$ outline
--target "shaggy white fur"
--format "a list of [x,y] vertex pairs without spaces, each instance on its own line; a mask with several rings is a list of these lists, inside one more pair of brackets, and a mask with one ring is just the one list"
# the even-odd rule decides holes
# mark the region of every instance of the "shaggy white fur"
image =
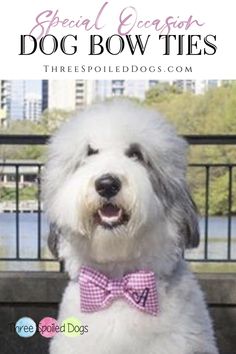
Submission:
[[[51,341],[50,354],[124,354],[218,354],[211,323],[202,293],[194,277],[187,268],[182,256],[184,248],[198,246],[198,229],[196,211],[185,182],[186,160],[185,156],[186,144],[164,120],[156,113],[128,102],[116,101],[94,106],[88,109],[63,126],[53,138],[49,147],[49,157],[44,176],[44,196],[47,215],[53,225],[51,237],[71,279],[64,293],[59,313],[58,323],[71,316],[77,317],[83,325],[88,325],[88,333],[72,338],[59,333]],[[130,272],[143,269],[150,269],[155,272],[158,284],[160,314],[156,317],[143,313],[121,300],[114,301],[107,309],[88,314],[80,312],[80,292],[78,282],[78,276],[81,265],[89,265],[113,278],[119,278]],[[96,185],[104,175],[114,177],[120,184],[118,190],[108,197],[101,194]]]

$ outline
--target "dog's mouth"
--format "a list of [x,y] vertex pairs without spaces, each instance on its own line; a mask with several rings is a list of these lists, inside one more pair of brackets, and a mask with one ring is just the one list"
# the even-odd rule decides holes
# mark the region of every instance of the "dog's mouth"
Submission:
[[123,208],[117,206],[110,203],[107,203],[100,207],[94,215],[94,219],[96,224],[103,226],[104,228],[108,228],[111,229],[127,223],[129,219],[128,215]]

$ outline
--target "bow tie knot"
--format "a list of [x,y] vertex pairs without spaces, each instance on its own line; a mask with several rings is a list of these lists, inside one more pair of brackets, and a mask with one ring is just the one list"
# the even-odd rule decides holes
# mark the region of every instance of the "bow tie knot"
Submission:
[[89,267],[83,267],[81,269],[79,278],[81,302],[81,312],[92,312],[100,310],[109,306],[116,298],[124,298],[129,303],[142,311],[156,316],[158,312],[158,300],[156,282],[154,273],[149,271],[140,271],[126,275],[121,279],[111,279]]
[[109,280],[106,289],[108,293],[114,296],[118,296],[116,297],[122,296],[125,289],[124,288],[124,284],[123,280]]

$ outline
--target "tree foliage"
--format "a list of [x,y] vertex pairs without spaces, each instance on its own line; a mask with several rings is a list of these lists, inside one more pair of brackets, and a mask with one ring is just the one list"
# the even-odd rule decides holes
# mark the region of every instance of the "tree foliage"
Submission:
[[40,122],[40,126],[44,132],[46,134],[54,132],[55,130],[59,128],[60,125],[66,121],[71,117],[73,112],[69,111],[65,111],[60,109],[55,109],[51,111],[47,110],[44,111],[39,122]]
[[[50,111],[43,111],[42,115],[38,121],[34,122],[27,120],[10,120],[7,127],[0,127],[0,134],[23,134],[27,135],[36,134],[50,134],[54,132],[64,121],[68,120],[72,113],[72,112],[56,109]],[[0,156],[2,160],[8,159],[12,159],[16,160],[21,159],[42,159],[44,152],[45,148],[41,146],[34,145],[20,146],[4,145],[0,145]]]
[[[236,134],[236,84],[232,82],[217,88],[211,89],[204,94],[200,95],[196,95],[191,93],[184,93],[174,92],[167,84],[160,89],[158,85],[150,90],[147,94],[145,104],[162,113],[170,122],[174,124],[179,134],[193,135],[200,134],[204,135],[217,134],[227,135]],[[229,169],[224,167],[211,167],[210,172],[209,199],[209,214],[225,214],[228,212],[229,198],[228,181],[229,183]],[[226,163],[236,163],[236,146],[223,146],[193,146],[190,148],[189,159],[189,163]],[[201,168],[191,167],[188,175],[190,187],[200,211],[200,212],[205,213],[206,181],[206,167]],[[236,214],[236,173],[233,173],[232,202],[232,211]]]

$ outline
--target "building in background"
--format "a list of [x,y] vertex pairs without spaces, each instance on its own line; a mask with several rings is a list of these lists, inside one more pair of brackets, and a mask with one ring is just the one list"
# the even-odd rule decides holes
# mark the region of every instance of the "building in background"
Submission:
[[[39,119],[41,112],[46,109],[50,110],[59,109],[70,111],[79,111],[91,103],[103,101],[110,98],[122,96],[127,97],[133,97],[141,100],[145,99],[146,91],[164,81],[153,80],[42,80],[0,80],[0,124],[2,125],[9,120],[28,120],[35,121]],[[190,92],[196,94],[202,94],[211,88],[217,87],[221,86],[224,82],[220,80],[178,80],[164,82],[174,85],[184,92]]]
[[38,94],[39,90],[39,87],[41,87],[41,80],[0,80],[0,89],[1,95],[0,99],[1,111],[0,116],[2,116],[5,111],[5,120],[21,120],[28,119],[33,120],[38,119],[41,114],[42,109],[41,104],[41,95]]
[[35,93],[29,93],[25,95],[24,102],[24,119],[32,121],[38,121],[41,115],[42,111],[42,103],[41,96]]
[[96,81],[94,80],[76,80],[75,85],[75,102],[76,110],[80,110],[82,109],[93,102],[95,85]]
[[194,80],[177,80],[175,81],[171,81],[170,84],[175,86],[179,89],[184,92],[188,92],[195,93],[196,87],[196,81]]
[[51,110],[56,108],[71,111],[79,111],[91,103],[103,101],[108,98],[122,96],[131,97],[135,97],[142,100],[145,98],[145,92],[155,85],[159,81],[155,80],[48,80],[44,80],[42,84],[42,110],[48,109]]
[[0,80],[0,108],[7,111],[7,106],[9,99],[9,89],[10,81],[6,80]]
[[195,86],[196,86],[195,90],[195,94],[203,94],[209,90],[210,89],[216,88],[222,86],[223,82],[222,80],[197,80]]
[[93,95],[92,101],[94,102],[99,101],[103,101],[107,98],[123,96],[128,97],[134,97],[141,100],[145,99],[145,93],[152,87],[159,82],[156,80],[96,80],[93,89]]
[[213,88],[220,87],[222,84],[222,80],[177,80],[175,81],[171,81],[170,83],[174,85],[180,89],[184,92],[190,92],[196,94],[203,94],[208,91],[208,90]]
[[7,107],[8,111],[8,117],[12,120],[23,120],[24,118],[24,107],[25,89],[26,85],[25,84],[25,80],[11,80],[10,79],[8,88],[9,90],[9,94],[8,92],[9,98],[9,103]]
[[70,111],[71,110],[75,110],[75,80],[43,80],[42,85],[42,112],[46,109],[50,110],[55,109],[61,109]]
[[55,109],[60,109],[69,111],[73,111],[80,110],[92,102],[93,94],[94,81],[90,80],[43,80],[42,85],[42,112],[46,109],[50,110]]
[[9,81],[5,80],[0,80],[0,126],[4,126],[7,122],[8,112],[9,98],[9,94],[8,96],[9,88],[8,90],[9,85]]

